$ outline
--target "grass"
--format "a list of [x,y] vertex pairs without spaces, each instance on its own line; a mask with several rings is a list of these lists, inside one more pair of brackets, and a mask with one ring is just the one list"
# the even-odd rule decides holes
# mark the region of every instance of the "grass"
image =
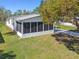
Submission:
[[50,35],[47,35],[36,37],[29,38],[25,39],[21,39],[15,34],[10,34],[12,31],[7,27],[3,24],[0,24],[1,27],[0,28],[2,35],[5,41],[5,43],[1,43],[0,46],[0,53],[1,51],[0,56],[4,56],[1,58],[0,59],[4,58],[2,59],[12,59],[14,56],[14,59],[79,59],[79,55],[74,52],[67,49],[64,45],[65,44],[60,44],[54,39],[56,38]]
[[69,30],[76,30],[76,28],[72,26],[70,26],[60,25],[62,24],[58,25],[59,30],[60,29]]

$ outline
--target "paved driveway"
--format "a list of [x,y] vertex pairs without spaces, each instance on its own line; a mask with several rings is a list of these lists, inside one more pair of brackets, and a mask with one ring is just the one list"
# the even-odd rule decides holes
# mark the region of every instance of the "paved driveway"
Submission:
[[62,30],[58,29],[54,31],[55,34],[62,33],[64,33],[71,36],[79,37],[79,32],[75,32],[66,30]]

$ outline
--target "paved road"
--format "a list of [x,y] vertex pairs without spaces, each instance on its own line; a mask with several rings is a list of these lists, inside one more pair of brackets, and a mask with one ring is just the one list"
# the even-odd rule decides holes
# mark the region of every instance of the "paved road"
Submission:
[[64,33],[71,36],[79,37],[79,32],[75,32],[66,30],[55,30],[55,32],[54,30],[55,34],[62,33]]

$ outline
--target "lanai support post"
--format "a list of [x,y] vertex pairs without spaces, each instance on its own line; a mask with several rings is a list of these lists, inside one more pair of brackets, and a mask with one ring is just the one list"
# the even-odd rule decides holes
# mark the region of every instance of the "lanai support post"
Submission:
[[23,23],[22,21],[21,28],[21,32],[23,35],[24,30],[23,27]]
[[30,23],[30,34],[31,32],[31,21]]
[[36,23],[37,27],[37,33],[38,31],[38,22]]
[[44,21],[43,23],[43,32],[44,30]]

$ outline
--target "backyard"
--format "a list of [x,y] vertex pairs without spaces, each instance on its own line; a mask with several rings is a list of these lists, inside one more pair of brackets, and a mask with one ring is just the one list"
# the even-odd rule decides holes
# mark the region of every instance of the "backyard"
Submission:
[[55,37],[50,34],[51,35],[45,35],[37,37],[28,38],[24,39],[19,38],[16,34],[17,33],[12,32],[11,29],[10,29],[3,24],[0,24],[0,32],[1,30],[0,37],[0,41],[1,39],[0,46],[0,59],[79,59],[79,54],[74,51],[70,50],[63,44],[59,44]]

